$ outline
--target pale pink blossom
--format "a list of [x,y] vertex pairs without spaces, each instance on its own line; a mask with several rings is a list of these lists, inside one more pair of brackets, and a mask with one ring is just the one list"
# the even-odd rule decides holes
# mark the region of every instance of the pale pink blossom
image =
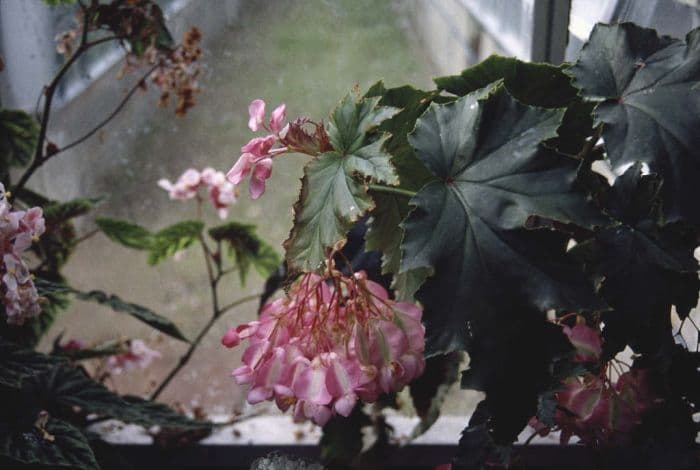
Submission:
[[0,184],[0,257],[2,262],[0,266],[0,292],[2,296],[6,318],[9,324],[21,325],[28,319],[39,315],[41,311],[38,294],[28,267],[22,258],[23,253],[32,245],[45,230],[45,224],[41,208],[35,207],[25,211],[13,211],[5,195],[4,185]]
[[296,420],[309,419],[322,426],[336,413],[348,417],[359,398],[368,402],[376,401],[382,393],[397,391],[420,375],[424,369],[424,328],[420,321],[422,313],[417,305],[392,301],[383,287],[367,279],[363,271],[349,278],[331,268],[326,278],[308,272],[292,285],[288,295],[265,305],[258,320],[229,329],[221,340],[226,347],[236,347],[246,338],[249,343],[242,356],[243,365],[233,371],[232,376],[240,384],[249,384],[248,400],[251,404],[273,399],[281,410],[292,408]]
[[129,342],[129,350],[123,353],[114,355],[109,357],[106,365],[108,370],[114,374],[122,374],[123,372],[138,368],[139,369],[144,369],[151,365],[153,360],[160,358],[161,354],[157,351],[148,347],[145,342],[139,339],[134,339]]
[[598,360],[602,353],[602,339],[599,330],[590,327],[583,323],[578,323],[572,327],[564,325],[562,330],[575,348],[576,352],[575,360],[579,362],[594,362]]
[[284,122],[286,114],[286,104],[281,104],[276,109],[272,111],[270,120],[269,124],[272,131],[276,134],[280,133],[284,127],[285,123]]
[[237,190],[234,184],[227,180],[226,175],[222,172],[209,167],[200,171],[193,169],[187,169],[174,184],[165,178],[158,181],[159,186],[169,192],[170,199],[185,200],[194,198],[198,196],[198,191],[200,187],[206,186],[208,197],[221,219],[225,219],[228,215],[229,207],[237,201]]
[[175,183],[171,183],[168,179],[162,179],[157,182],[159,186],[169,192],[170,198],[174,200],[184,200],[193,198],[197,195],[197,190],[201,182],[201,176],[200,172],[191,168],[185,171],[178,179]]
[[248,125],[252,132],[256,132],[263,123],[264,119],[265,111],[265,102],[260,99],[256,99],[251,102],[248,108],[249,115],[250,117]]
[[286,146],[274,148],[275,144],[282,142],[282,135],[288,127],[285,123],[286,105],[282,104],[272,111],[268,126],[264,124],[265,116],[265,101],[256,98],[249,106],[249,126],[251,130],[264,129],[270,133],[263,137],[255,137],[241,148],[241,154],[236,162],[226,175],[227,179],[232,183],[237,185],[250,175],[249,192],[252,199],[257,199],[265,192],[266,180],[271,176],[272,158],[288,151]]

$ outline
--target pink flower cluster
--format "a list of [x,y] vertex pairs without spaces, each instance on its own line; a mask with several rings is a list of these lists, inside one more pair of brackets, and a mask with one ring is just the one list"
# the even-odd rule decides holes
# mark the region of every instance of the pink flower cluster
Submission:
[[2,277],[0,285],[8,324],[22,325],[25,320],[40,315],[39,297],[28,268],[21,256],[45,230],[45,224],[41,207],[35,207],[25,211],[13,211],[5,193],[4,187],[0,182],[0,247],[2,258],[0,269]]
[[254,138],[241,148],[242,154],[226,176],[234,184],[239,184],[250,174],[249,192],[252,199],[258,199],[264,192],[267,179],[271,176],[272,166],[272,156],[288,151],[286,147],[272,149],[280,139],[285,130],[285,121],[286,105],[282,104],[272,111],[268,125],[264,124],[265,116],[265,101],[256,98],[249,106],[249,128],[254,132],[262,128],[270,132],[267,136]]
[[[574,434],[585,443],[594,446],[623,444],[645,413],[657,403],[646,370],[634,368],[620,374],[614,384],[607,375],[609,364],[602,367],[598,375],[587,372],[580,376],[570,377],[563,381],[561,390],[556,393],[557,407],[554,421],[561,430],[560,441],[566,444]],[[569,339],[575,350],[574,361],[582,363],[599,363],[602,352],[602,340],[599,328],[587,326],[582,317],[577,316],[576,323],[573,327],[563,325],[563,330]],[[542,436],[547,435],[550,429],[534,417],[529,424]]]
[[554,419],[561,429],[561,442],[567,444],[572,435],[579,436],[584,443],[594,446],[623,444],[637,425],[641,422],[644,413],[652,407],[656,401],[650,386],[647,371],[642,369],[632,369],[620,375],[614,385],[602,377],[589,374],[582,377],[571,378],[564,382],[565,389],[557,393],[558,408]]
[[210,202],[212,203],[220,218],[225,219],[228,215],[228,208],[237,201],[237,192],[235,186],[227,180],[223,172],[217,171],[212,168],[208,167],[200,171],[191,168],[187,169],[174,184],[165,178],[158,181],[159,186],[169,192],[170,199],[185,200],[194,198],[198,196],[198,189],[203,186],[206,186]]
[[348,278],[331,268],[326,278],[308,272],[292,286],[287,296],[269,303],[264,307],[258,320],[230,329],[221,340],[226,347],[235,347],[245,338],[250,342],[243,355],[244,365],[234,370],[232,375],[238,384],[251,384],[247,399],[251,404],[274,399],[282,411],[293,407],[295,420],[309,419],[321,426],[337,413],[348,417],[358,399],[374,403],[382,393],[397,391],[423,373],[425,365],[423,356],[425,330],[421,322],[422,311],[416,304],[392,301],[383,287],[367,279],[363,271]]
[[118,374],[137,368],[144,369],[150,365],[152,361],[161,357],[159,352],[148,347],[145,342],[139,339],[134,339],[129,341],[129,348],[126,352],[110,356],[107,361],[106,367],[111,373]]

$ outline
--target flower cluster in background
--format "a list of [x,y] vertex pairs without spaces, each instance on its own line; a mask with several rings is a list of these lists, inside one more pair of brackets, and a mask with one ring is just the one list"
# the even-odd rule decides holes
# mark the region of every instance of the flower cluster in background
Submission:
[[9,324],[21,325],[29,318],[37,316],[41,311],[38,294],[28,267],[22,258],[23,254],[31,245],[45,230],[45,224],[41,208],[35,207],[25,211],[21,210],[13,210],[6,196],[4,187],[0,182],[0,248],[2,252],[2,263],[0,267],[2,278],[0,286],[6,317]]
[[363,271],[348,277],[331,268],[326,278],[310,273],[304,274],[291,288],[287,296],[269,303],[264,307],[258,320],[230,329],[221,340],[226,347],[235,347],[245,338],[250,342],[243,355],[243,365],[232,372],[238,384],[251,384],[247,399],[251,404],[274,399],[281,410],[293,408],[295,420],[309,419],[322,426],[335,414],[349,416],[358,399],[374,403],[382,393],[396,392],[423,373],[425,365],[423,356],[425,330],[421,322],[422,311],[416,304],[392,301],[382,286],[367,279]]
[[254,132],[263,129],[267,131],[269,135],[254,138],[241,148],[242,153],[239,158],[226,176],[234,184],[238,185],[250,175],[249,192],[252,199],[258,199],[265,191],[266,180],[271,176],[272,166],[272,158],[288,152],[304,153],[313,156],[332,149],[329,140],[322,123],[315,123],[305,117],[299,117],[289,123],[285,123],[286,105],[282,103],[271,112],[269,122],[265,124],[265,102],[259,98],[251,102],[248,109],[249,113],[248,127]]
[[128,347],[128,351],[118,354],[110,356],[107,360],[106,367],[110,372],[117,375],[133,369],[146,369],[152,362],[152,361],[161,357],[161,353],[148,347],[145,342],[139,339],[134,339],[129,341]]
[[[656,399],[651,387],[647,369],[631,368],[624,372],[617,368],[617,377],[614,381],[611,372],[612,364],[605,364],[598,374],[588,372],[565,379],[555,396],[557,404],[554,421],[560,432],[561,443],[568,443],[572,436],[577,436],[586,444],[599,446],[624,444],[636,426],[640,423],[645,412],[654,406]],[[572,327],[563,324],[563,331],[573,346],[575,353],[574,362],[596,366],[600,362],[603,343],[599,329],[586,325],[582,317],[577,316],[576,324]],[[546,435],[552,430],[536,418],[532,418],[529,424],[541,435]]]
[[228,181],[223,173],[212,168],[208,167],[200,171],[192,168],[188,169],[173,183],[166,179],[162,179],[158,181],[158,185],[169,193],[170,198],[174,200],[186,200],[198,197],[198,189],[206,186],[209,199],[221,219],[228,217],[228,208],[237,201],[237,191],[234,185]]

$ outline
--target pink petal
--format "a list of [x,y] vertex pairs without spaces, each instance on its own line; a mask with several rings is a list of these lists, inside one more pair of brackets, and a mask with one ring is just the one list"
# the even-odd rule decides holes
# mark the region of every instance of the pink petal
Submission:
[[270,126],[274,132],[279,133],[282,129],[286,111],[286,104],[281,104],[271,113]]
[[265,102],[260,99],[256,99],[251,102],[248,108],[249,115],[250,117],[248,125],[253,132],[257,131],[261,124],[263,123],[265,111]]
[[221,339],[221,343],[225,346],[229,348],[235,347],[240,343],[241,339],[236,328],[230,328]]
[[200,172],[195,169],[190,168],[185,171],[180,177],[177,182],[183,185],[191,188],[199,185],[201,181],[201,177]]
[[255,200],[259,198],[265,191],[265,181],[271,174],[272,160],[268,158],[259,161],[255,166],[249,185],[249,193],[252,199]]
[[241,153],[249,153],[255,156],[256,160],[265,157],[269,154],[270,150],[276,141],[276,137],[273,135],[269,135],[264,137],[257,137],[252,139],[245,145],[241,149]]
[[174,189],[174,185],[167,179],[159,179],[157,183],[159,187],[171,193]]
[[594,361],[599,358],[602,352],[602,339],[599,331],[584,324],[576,324],[573,328],[566,326],[563,327],[563,331],[568,337],[570,341],[577,351],[577,359],[583,361]]
[[328,404],[333,399],[326,387],[326,377],[327,371],[325,367],[313,366],[302,371],[293,384],[293,389],[296,396],[315,404],[322,405]]
[[252,160],[254,157],[253,155],[248,153],[243,153],[231,169],[227,174],[226,177],[231,183],[235,184],[239,184],[247,177],[251,170],[253,165]]
[[247,401],[251,404],[255,404],[271,399],[273,395],[273,390],[263,387],[253,387],[249,392],[247,396]]
[[253,380],[253,370],[249,366],[245,365],[235,369],[231,374],[235,381],[240,385],[251,383]]
[[347,418],[351,413],[357,401],[357,396],[353,393],[354,394],[349,394],[338,399],[334,404],[334,408],[337,413]]

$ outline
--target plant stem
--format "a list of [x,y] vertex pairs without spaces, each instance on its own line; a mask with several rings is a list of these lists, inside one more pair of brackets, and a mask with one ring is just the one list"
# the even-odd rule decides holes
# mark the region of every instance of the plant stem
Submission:
[[67,150],[80,144],[89,138],[106,125],[120,112],[131,98],[141,87],[146,78],[157,68],[156,64],[145,73],[127,93],[123,99],[111,113],[84,135],[54,152],[51,157],[55,156]]
[[206,335],[219,317],[228,310],[237,306],[258,298],[263,294],[261,292],[241,298],[222,309],[218,315],[212,316],[194,340],[190,344],[189,348],[166,377],[151,395],[149,400],[155,400],[183,367],[187,364],[191,356],[202,340]]
[[212,263],[215,259],[205,240],[200,233],[200,240],[203,251],[212,297],[212,315],[202,329],[191,343],[184,355],[180,358],[178,362],[154,391],[150,396],[150,400],[155,400],[184,366],[188,363],[194,351],[199,345],[219,317],[231,309],[246,302],[259,298],[263,293],[258,293],[241,298],[221,308],[219,307],[219,303],[217,285],[223,274],[219,263],[215,264],[217,273],[215,275]]
[[[83,26],[84,31],[80,45],[75,52],[62,66],[52,80],[44,89],[43,93],[45,97],[42,115],[40,121],[40,129],[32,163],[25,171],[18,182],[14,187],[12,193],[11,200],[20,192],[34,172],[52,157],[65,149],[65,148],[47,155],[44,154],[44,148],[53,99],[56,91],[60,82],[73,64],[89,49],[99,44],[119,39],[118,37],[114,36],[105,37],[91,42],[87,42],[87,26],[88,19],[86,14]],[[120,105],[114,114],[120,110],[122,105]]]
[[416,192],[400,188],[394,187],[375,184],[368,184],[368,190],[381,193],[398,195],[411,198],[417,194]]

